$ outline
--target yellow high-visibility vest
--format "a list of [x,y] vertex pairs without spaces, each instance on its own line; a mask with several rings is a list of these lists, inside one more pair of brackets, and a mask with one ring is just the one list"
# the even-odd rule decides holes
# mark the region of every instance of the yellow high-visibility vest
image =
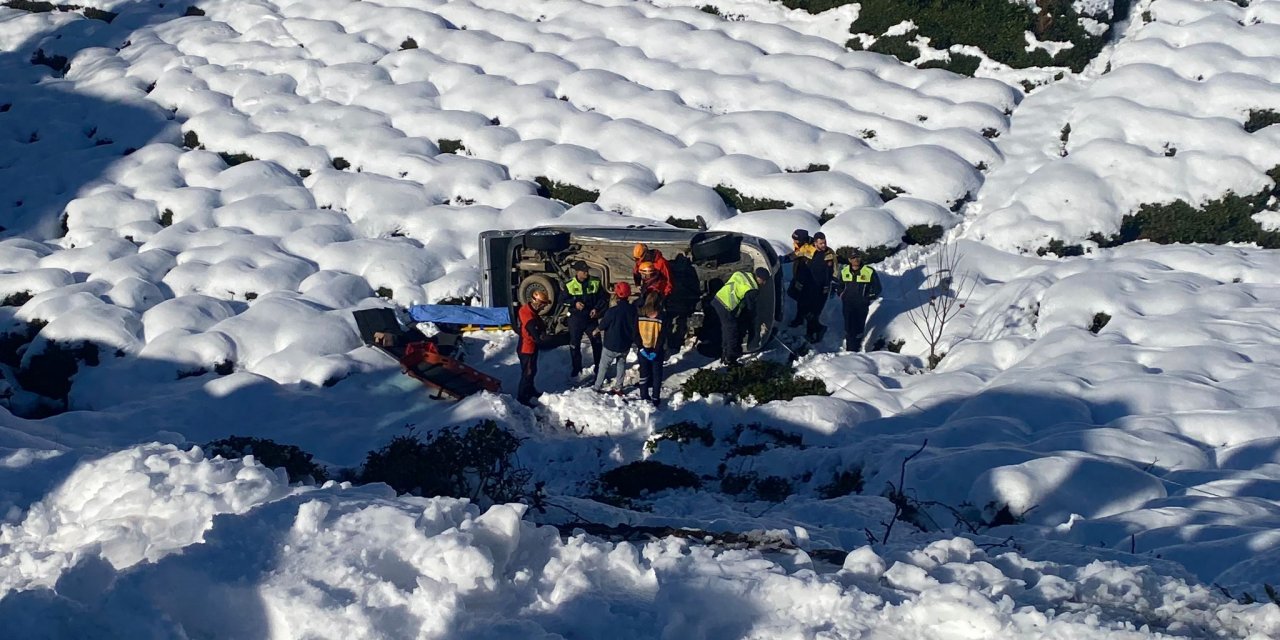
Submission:
[[739,271],[733,274],[717,293],[714,297],[730,311],[736,311],[743,299],[749,291],[755,290],[759,287],[753,274]]
[[576,278],[570,278],[565,288],[570,295],[575,297],[584,295],[584,288],[587,295],[594,294],[599,292],[601,288],[601,283],[599,279],[595,277],[589,277],[585,284],[581,282]]
[[841,270],[840,276],[842,281],[845,282],[870,283],[873,275],[873,271],[871,267],[865,265],[861,267],[855,277],[850,266],[846,264]]

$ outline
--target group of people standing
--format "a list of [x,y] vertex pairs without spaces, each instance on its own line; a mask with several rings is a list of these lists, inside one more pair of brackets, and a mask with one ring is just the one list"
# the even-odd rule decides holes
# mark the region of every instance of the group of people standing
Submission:
[[860,351],[870,305],[881,293],[881,284],[877,273],[870,266],[863,264],[861,254],[853,250],[842,261],[828,245],[825,234],[821,232],[811,235],[805,229],[797,229],[792,233],[793,251],[781,260],[792,263],[792,280],[786,292],[796,301],[796,316],[788,325],[793,328],[805,325],[806,340],[815,343],[821,341],[826,331],[821,316],[828,299],[837,296],[841,299],[846,351]]
[[[595,367],[594,391],[603,393],[612,372],[611,393],[621,394],[630,350],[637,349],[640,378],[640,397],[645,401],[659,405],[664,363],[669,346],[677,349],[684,336],[672,332],[673,320],[666,303],[673,289],[670,267],[662,252],[639,242],[633,249],[634,268],[631,282],[617,282],[610,292],[598,277],[591,275],[588,264],[580,260],[570,265],[574,275],[562,284],[567,297],[571,384],[577,382],[584,368],[582,341],[586,337]],[[828,245],[824,234],[798,229],[792,234],[793,251],[782,259],[793,264],[793,278],[786,292],[796,301],[797,314],[790,327],[805,325],[808,341],[819,342],[826,331],[820,317],[829,297],[840,296],[843,310],[846,351],[859,351],[870,304],[882,292],[878,276],[855,252],[842,261]],[[732,273],[711,298],[710,304],[719,321],[721,337],[721,362],[734,367],[742,353],[744,332],[754,317],[759,290],[773,278],[769,269],[763,268]],[[535,383],[539,347],[546,342],[543,312],[551,302],[548,293],[538,289],[518,312],[517,326],[521,378],[516,399],[529,406],[537,394]]]
[[[584,369],[582,349],[583,338],[587,338],[595,368],[594,391],[604,392],[610,373],[614,373],[610,392],[620,394],[627,367],[627,358],[632,349],[638,349],[641,399],[655,405],[659,403],[667,345],[673,338],[664,302],[672,293],[671,269],[660,250],[650,248],[642,243],[634,247],[633,283],[619,282],[608,292],[599,278],[590,274],[589,265],[580,260],[571,265],[574,276],[564,283],[569,312],[567,323],[571,364],[570,383],[576,382]],[[545,325],[540,314],[550,302],[549,296],[541,290],[534,292],[529,303],[521,307],[518,319],[519,349],[521,380],[516,399],[529,406],[537,393],[534,382],[537,371],[537,348],[544,340]],[[639,305],[632,302],[633,293]]]

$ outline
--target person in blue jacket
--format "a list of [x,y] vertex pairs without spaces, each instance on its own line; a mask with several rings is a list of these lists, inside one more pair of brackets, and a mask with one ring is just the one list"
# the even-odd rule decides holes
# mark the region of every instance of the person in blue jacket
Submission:
[[621,393],[627,365],[627,357],[632,347],[637,341],[638,312],[630,301],[631,289],[627,282],[620,282],[615,285],[615,304],[604,315],[600,322],[598,331],[603,334],[603,346],[602,355],[593,389],[598,392],[602,392],[610,368],[616,368],[616,375],[613,381],[612,390],[616,395]]

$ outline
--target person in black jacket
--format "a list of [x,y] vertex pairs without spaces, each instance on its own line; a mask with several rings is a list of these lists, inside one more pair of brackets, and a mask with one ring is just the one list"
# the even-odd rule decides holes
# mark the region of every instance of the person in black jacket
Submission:
[[799,314],[806,324],[806,339],[812,343],[820,342],[825,332],[825,328],[821,322],[821,315],[831,291],[832,284],[837,268],[837,258],[834,252],[828,247],[825,233],[819,232],[812,236],[812,253],[802,268],[798,264],[797,269],[803,268],[809,273],[805,280],[807,284],[798,302]]
[[592,352],[593,364],[598,368],[600,363],[602,346],[600,336],[595,331],[608,306],[608,295],[599,278],[590,275],[587,263],[579,259],[572,265],[575,275],[564,284],[568,299],[569,314],[567,324],[569,332],[569,345],[571,360],[570,378],[575,379],[581,374],[583,367],[581,345],[584,334],[588,339]]
[[856,251],[848,258],[848,264],[841,268],[838,275],[837,284],[841,299],[844,322],[846,351],[860,351],[862,339],[869,310],[870,303],[881,294],[881,285],[878,275],[870,266],[863,265],[861,257]]
[[616,367],[616,376],[613,382],[612,392],[621,394],[627,363],[627,357],[632,347],[637,341],[637,331],[638,315],[636,309],[629,300],[631,294],[630,285],[625,282],[620,282],[615,285],[616,304],[606,312],[601,320],[597,331],[603,333],[603,351],[593,389],[598,392],[602,392],[610,368]]

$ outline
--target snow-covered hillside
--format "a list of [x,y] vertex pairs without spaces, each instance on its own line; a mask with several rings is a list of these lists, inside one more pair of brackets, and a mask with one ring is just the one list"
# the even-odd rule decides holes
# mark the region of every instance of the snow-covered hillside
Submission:
[[[1025,69],[964,42],[942,49],[933,23],[887,26],[864,38],[870,8],[844,2],[561,0],[203,0],[193,3],[94,0],[87,5],[12,2],[0,7],[0,624],[17,637],[904,638],[1280,637],[1280,532],[1280,261],[1276,246],[1280,119],[1280,0],[1175,0],[1072,3],[1089,35],[1115,39],[1086,64]],[[762,403],[681,393],[681,384],[712,362],[691,350],[673,357],[663,408],[569,387],[564,350],[542,356],[542,406],[531,412],[501,393],[435,401],[392,363],[360,346],[351,311],[477,295],[479,231],[555,224],[683,223],[701,217],[713,227],[760,235],[786,250],[793,228],[823,229],[834,244],[887,253],[869,341],[896,349],[840,354],[839,303],[828,305],[826,340],[793,362],[798,373],[823,380],[832,395]],[[525,506],[396,495],[387,485],[348,483],[368,454],[407,431],[430,435],[488,420],[522,438],[518,458],[539,490]],[[939,245],[900,247],[905,232],[938,227],[974,288],[944,332],[937,369],[911,321]],[[344,482],[314,483],[247,458],[224,460],[204,444],[234,434],[298,445]],[[684,470],[686,488],[624,496],[604,490],[603,474],[642,459]],[[491,331],[465,339],[467,361],[515,389],[514,335]],[[910,38],[912,65],[877,52],[877,38]],[[1027,34],[1028,50],[1056,54],[1077,45]],[[928,66],[976,58],[972,77]],[[788,360],[789,333],[761,358]]]

